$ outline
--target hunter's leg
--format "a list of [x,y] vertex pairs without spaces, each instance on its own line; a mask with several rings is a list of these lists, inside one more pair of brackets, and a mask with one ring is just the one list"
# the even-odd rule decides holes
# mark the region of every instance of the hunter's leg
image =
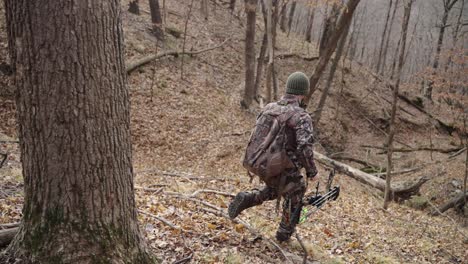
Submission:
[[228,209],[228,213],[231,219],[233,219],[236,217],[244,210],[251,207],[262,204],[265,201],[276,199],[278,196],[277,189],[270,187],[266,186],[260,190],[256,189],[249,192],[242,192],[238,193],[230,204]]
[[302,177],[296,177],[292,179],[294,183],[295,188],[290,192],[285,194],[284,197],[281,222],[277,231],[276,236],[277,240],[281,242],[289,239],[294,232],[296,226],[299,221],[300,216],[300,212],[302,208],[302,200],[306,190],[306,185]]

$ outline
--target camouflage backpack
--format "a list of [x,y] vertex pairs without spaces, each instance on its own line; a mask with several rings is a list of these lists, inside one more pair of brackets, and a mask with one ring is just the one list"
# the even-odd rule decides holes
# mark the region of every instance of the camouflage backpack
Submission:
[[259,176],[268,186],[280,186],[280,175],[285,169],[294,167],[286,152],[287,137],[285,130],[287,125],[287,121],[295,114],[290,112],[285,112],[283,108],[277,103],[272,103],[276,106],[268,107],[267,105],[266,109],[257,119],[255,127],[252,132],[244,155],[243,165],[249,172]]

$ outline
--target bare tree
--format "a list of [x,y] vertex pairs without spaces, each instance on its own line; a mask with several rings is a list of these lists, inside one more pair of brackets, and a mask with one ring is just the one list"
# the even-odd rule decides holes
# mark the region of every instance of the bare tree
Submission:
[[318,62],[310,79],[310,88],[309,93],[305,99],[305,102],[309,102],[311,97],[315,91],[319,80],[327,64],[336,48],[338,41],[348,24],[350,23],[355,10],[360,1],[361,0],[349,0],[346,5],[337,23],[334,31],[330,37],[329,44],[327,48],[320,57]]
[[245,87],[244,94],[243,98],[241,102],[241,106],[247,109],[249,108],[255,95],[255,88],[254,90],[255,82],[255,34],[256,16],[256,12],[258,0],[245,0],[245,11],[247,15],[246,35],[245,46]]
[[[124,59],[123,32],[120,20],[121,8],[119,1],[82,1],[62,0],[59,4],[55,1],[6,0],[8,35],[14,45],[10,48],[15,50],[11,61],[16,67],[15,77],[20,144],[24,183],[24,203],[19,231],[0,259],[2,263],[133,263],[155,263],[148,253],[137,223],[137,213],[134,195],[130,129],[129,100]],[[60,34],[60,32],[73,32],[73,38],[68,34]]]
[[338,19],[339,13],[339,7],[337,3],[333,2],[332,5],[330,13],[326,18],[324,22],[323,27],[322,35],[320,40],[319,49],[319,53],[321,56],[327,47],[328,47],[331,34],[332,34],[335,28],[337,19]]
[[459,34],[460,30],[462,26],[462,20],[465,3],[465,2],[466,1],[462,0],[460,10],[455,27],[454,31],[453,29],[452,42],[452,46],[450,50],[449,55],[446,66],[445,67],[445,71],[447,71],[449,66],[451,65],[453,56],[453,53],[457,45]]
[[151,13],[151,18],[153,26],[153,30],[155,34],[159,39],[163,39],[164,35],[164,33],[162,27],[162,19],[160,7],[159,2],[159,0],[149,0],[150,9]]
[[[434,61],[432,66],[433,70],[433,75],[435,75],[437,70],[439,66],[440,53],[442,48],[445,31],[447,24],[449,14],[454,5],[456,4],[458,0],[442,0],[443,2],[443,6],[444,10],[441,23],[442,24],[438,25],[439,29],[439,34],[437,42],[436,51]],[[424,96],[430,100],[432,100],[433,81],[429,80],[426,88],[424,92]]]
[[395,15],[398,8],[398,5],[400,0],[395,0],[394,8],[392,14],[390,21],[390,24],[388,28],[388,33],[386,36],[385,45],[384,45],[381,57],[382,57],[381,62],[379,67],[380,71],[381,72],[377,72],[384,76],[385,75],[384,73],[386,64],[388,47],[389,47],[389,43],[391,38],[392,30],[394,22]]
[[389,0],[388,3],[388,8],[386,16],[385,21],[384,29],[383,30],[380,44],[379,53],[377,58],[376,67],[376,73],[379,73],[380,71],[381,64],[383,52],[384,42],[388,32],[388,24],[392,7],[393,0]]
[[314,20],[315,12],[315,4],[316,4],[318,0],[317,0],[311,5],[313,5],[309,10],[309,14],[307,27],[306,32],[306,41],[310,43],[311,43],[312,39],[312,32]]
[[297,3],[296,1],[293,1],[291,4],[289,11],[288,20],[288,37],[291,30],[293,19]]
[[384,200],[383,208],[387,209],[391,199],[392,199],[391,180],[392,176],[391,174],[393,167],[392,159],[393,151],[393,141],[395,133],[395,127],[396,111],[398,102],[398,98],[399,88],[404,59],[405,50],[406,46],[406,41],[408,28],[411,12],[411,8],[414,0],[404,0],[404,15],[402,24],[401,37],[401,47],[399,51],[398,65],[398,69],[396,82],[393,88],[393,98],[391,114],[389,126],[389,131],[386,144],[387,148],[387,165],[386,184]]
[[333,59],[332,64],[329,75],[327,79],[326,84],[322,92],[321,98],[320,98],[318,106],[314,114],[314,123],[318,125],[321,118],[322,112],[325,105],[326,100],[329,94],[335,74],[338,65],[342,54],[343,52],[347,36],[349,31],[350,25],[352,23],[348,23],[339,41],[335,56]]

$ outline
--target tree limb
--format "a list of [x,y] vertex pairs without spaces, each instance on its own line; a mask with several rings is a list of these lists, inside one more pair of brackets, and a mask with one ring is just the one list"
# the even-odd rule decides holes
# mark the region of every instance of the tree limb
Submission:
[[127,64],[126,69],[126,70],[128,74],[130,73],[137,68],[144,65],[149,63],[154,60],[164,57],[168,56],[172,56],[176,57],[180,55],[196,55],[205,52],[213,50],[221,47],[225,45],[230,39],[231,38],[229,38],[225,40],[225,41],[218,45],[204,49],[195,51],[169,51],[158,54],[149,55],[149,56],[136,60]]

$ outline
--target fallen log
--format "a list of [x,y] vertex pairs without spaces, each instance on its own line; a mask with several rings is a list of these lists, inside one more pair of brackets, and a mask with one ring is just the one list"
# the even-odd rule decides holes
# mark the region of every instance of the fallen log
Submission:
[[[395,148],[394,147],[393,152],[408,152],[423,151],[427,151],[438,152],[446,154],[459,151],[463,149],[463,147],[462,146],[451,148],[440,148],[425,146],[419,146],[421,147],[409,148]],[[361,147],[368,148],[383,150],[383,153],[386,153],[387,148],[385,147],[369,145],[361,145]]]
[[[365,184],[376,188],[381,191],[385,191],[385,180],[382,179],[354,168],[348,165],[329,158],[324,155],[314,151],[314,157],[318,162],[330,167],[334,168],[340,172],[345,174]],[[429,180],[427,177],[420,177],[414,181],[404,182],[399,182],[393,183],[391,187],[394,200],[403,200],[407,199],[413,195],[418,194],[420,188],[423,184]]]
[[213,50],[221,47],[225,45],[230,39],[229,38],[225,40],[225,41],[218,45],[204,49],[196,51],[169,51],[158,54],[149,55],[149,56],[134,61],[127,64],[126,67],[127,74],[131,73],[134,70],[139,67],[149,63],[150,62],[157,59],[168,56],[176,56],[176,57],[180,55],[196,55],[205,52]]
[[307,61],[311,61],[318,60],[319,58],[318,56],[306,57],[299,54],[293,53],[289,53],[285,54],[278,54],[274,57],[279,59],[296,58],[301,59]]
[[466,195],[461,194],[450,200],[444,204],[440,206],[437,210],[433,210],[431,213],[433,216],[442,214],[446,211],[452,208],[455,208],[464,206],[466,196],[468,200],[468,192],[464,194]]
[[0,231],[0,248],[3,247],[7,246],[13,239],[17,232],[19,228],[17,227],[13,228],[12,228],[1,230]]

